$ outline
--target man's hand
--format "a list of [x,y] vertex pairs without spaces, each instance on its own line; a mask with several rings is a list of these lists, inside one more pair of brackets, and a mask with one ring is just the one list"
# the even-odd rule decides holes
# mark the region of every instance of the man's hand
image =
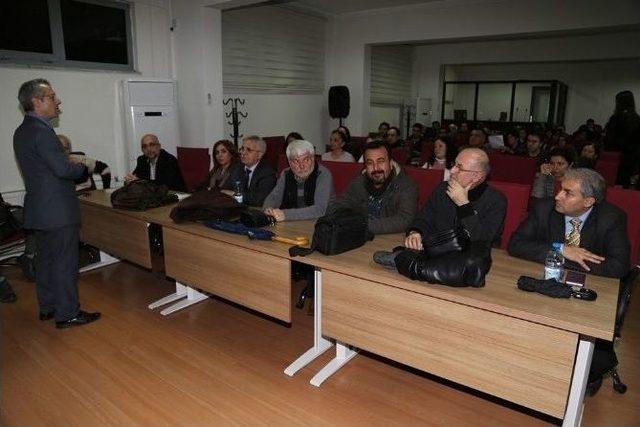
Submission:
[[277,220],[275,221],[281,222],[285,220],[285,216],[284,212],[280,209],[272,208],[266,208],[264,212],[268,215],[272,216]]
[[420,233],[416,231],[412,231],[405,239],[405,241],[404,246],[409,249],[418,250],[423,250],[422,237]]
[[451,179],[448,182],[447,194],[450,198],[457,206],[461,206],[469,203],[468,194],[471,184],[467,185],[466,187],[461,185],[458,181]]
[[129,183],[138,179],[138,177],[132,173],[128,173],[124,178],[125,183]]
[[552,173],[552,167],[550,163],[544,163],[540,166],[540,170],[541,174],[546,175],[551,175]]
[[606,259],[605,258],[592,253],[583,248],[575,246],[563,245],[563,254],[566,259],[573,261],[577,263],[583,267],[586,271],[590,271],[589,267],[586,263],[587,261],[595,264],[599,264]]

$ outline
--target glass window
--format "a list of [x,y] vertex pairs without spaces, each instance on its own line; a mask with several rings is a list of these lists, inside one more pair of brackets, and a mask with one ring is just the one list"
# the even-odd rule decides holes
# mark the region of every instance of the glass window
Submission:
[[444,106],[444,119],[448,120],[462,121],[474,119],[475,83],[448,83],[446,86]]
[[7,1],[0,1],[0,15],[2,18],[2,25],[0,25],[0,49],[5,50],[53,54],[49,16],[48,4],[47,0],[33,0]]
[[508,121],[511,101],[512,83],[480,83],[478,89],[477,120],[488,121]]
[[549,83],[540,82],[538,83],[516,83],[516,87],[514,105],[514,114],[513,121],[520,122],[546,122],[548,115],[550,102],[551,86]]

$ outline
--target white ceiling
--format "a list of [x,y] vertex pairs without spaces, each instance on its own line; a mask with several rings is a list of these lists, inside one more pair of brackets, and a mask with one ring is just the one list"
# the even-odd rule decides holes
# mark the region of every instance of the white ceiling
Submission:
[[441,0],[297,0],[288,4],[296,5],[303,8],[330,15],[334,15],[368,10],[402,6],[417,4],[428,3],[435,1],[443,1]]

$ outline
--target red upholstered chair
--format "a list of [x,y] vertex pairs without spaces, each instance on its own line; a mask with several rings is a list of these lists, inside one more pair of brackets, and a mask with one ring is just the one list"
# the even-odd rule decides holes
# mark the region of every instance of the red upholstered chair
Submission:
[[278,157],[277,167],[277,171],[278,177],[284,170],[285,169],[289,167],[289,165],[288,160],[286,156],[286,153],[280,153]]
[[416,183],[418,187],[418,208],[421,209],[426,201],[433,191],[444,179],[444,170],[440,169],[425,169],[414,167],[406,167],[404,169],[408,176],[412,178]]
[[278,169],[279,154],[285,153],[285,136],[271,136],[269,137],[264,137],[263,139],[267,145],[267,149],[263,159],[274,168],[274,171]]
[[511,155],[496,153],[489,154],[491,167],[491,180],[532,185],[536,172],[537,167],[535,159]]
[[606,200],[611,203],[617,206],[625,212],[627,216],[627,232],[631,247],[631,266],[638,265],[638,258],[640,250],[640,192],[638,191],[613,187],[609,187],[607,190]]
[[599,156],[599,160],[610,162],[619,162],[620,160],[621,152],[617,151],[602,151]]
[[429,158],[433,153],[434,147],[434,141],[432,140],[425,140],[427,141],[423,141],[422,150],[421,149],[420,160],[420,166],[421,166],[425,163],[426,163]]
[[336,197],[341,197],[347,187],[356,176],[361,173],[364,167],[363,163],[345,162],[323,161],[321,163],[331,172],[333,180]]
[[600,159],[596,163],[595,170],[602,175],[608,185],[615,185],[619,161],[607,161]]
[[208,148],[177,147],[177,160],[186,186],[188,191],[191,192],[195,190],[196,186],[203,182],[207,177],[210,167],[210,156],[208,152]]
[[407,147],[396,147],[391,150],[391,158],[401,165],[405,165],[407,163],[409,155],[409,148]]
[[494,181],[493,180],[488,182],[489,185],[504,194],[507,199],[507,211],[504,224],[504,228],[499,247],[506,250],[511,235],[526,217],[529,200],[529,196],[531,189],[531,185],[508,182]]

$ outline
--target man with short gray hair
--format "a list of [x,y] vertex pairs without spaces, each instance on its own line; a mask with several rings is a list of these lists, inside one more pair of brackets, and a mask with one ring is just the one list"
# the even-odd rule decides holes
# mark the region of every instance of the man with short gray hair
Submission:
[[598,275],[619,278],[626,275],[629,269],[630,246],[626,230],[627,216],[622,210],[606,201],[606,184],[601,175],[590,169],[578,168],[567,171],[562,179],[561,188],[554,199],[543,199],[535,201],[529,215],[512,236],[508,248],[509,253],[514,256],[544,263],[546,255],[554,242],[561,243],[567,269],[582,270]]
[[276,184],[276,172],[270,165],[263,160],[267,148],[264,140],[257,135],[245,137],[240,148],[240,159],[244,167],[244,173],[241,185],[242,185],[244,193],[243,197],[245,205],[257,207],[261,207],[265,200]]

